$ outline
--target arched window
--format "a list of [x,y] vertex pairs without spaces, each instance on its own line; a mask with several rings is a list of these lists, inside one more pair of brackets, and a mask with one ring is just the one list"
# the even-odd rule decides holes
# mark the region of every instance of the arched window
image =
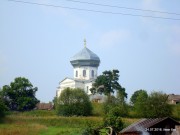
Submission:
[[91,71],[91,76],[94,77],[94,70]]
[[78,71],[76,69],[76,77],[78,77]]
[[86,77],[86,70],[83,70],[83,77]]

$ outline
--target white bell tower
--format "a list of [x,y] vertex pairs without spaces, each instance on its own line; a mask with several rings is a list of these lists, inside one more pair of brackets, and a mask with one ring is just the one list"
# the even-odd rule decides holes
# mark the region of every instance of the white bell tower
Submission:
[[84,40],[84,48],[78,53],[72,57],[71,61],[70,61],[74,69],[74,79],[84,80],[88,80],[95,79],[97,78],[97,74],[98,68],[100,61],[99,57],[94,53],[86,47],[86,40]]
[[74,74],[73,78],[66,78],[59,83],[59,86],[57,92],[57,96],[60,96],[61,92],[66,88],[79,88],[83,90],[90,96],[90,100],[94,100],[99,102],[103,102],[103,99],[104,101],[103,95],[97,94],[93,95],[90,90],[91,89],[94,82],[97,77],[98,73],[98,69],[100,62],[100,58],[94,53],[86,47],[86,40],[84,40],[84,48],[79,52],[72,57],[70,61],[73,67]]

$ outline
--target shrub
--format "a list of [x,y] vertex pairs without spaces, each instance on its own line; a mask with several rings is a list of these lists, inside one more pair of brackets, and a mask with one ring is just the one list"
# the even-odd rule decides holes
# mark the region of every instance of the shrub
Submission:
[[67,89],[63,90],[59,98],[57,99],[56,108],[58,115],[69,116],[74,116],[72,115],[81,116],[86,116],[91,115],[92,111],[92,106],[88,96],[84,91],[78,88],[73,89],[69,88],[65,88]]
[[134,109],[136,114],[134,115],[137,117],[156,118],[161,117],[170,117],[172,116],[172,112],[173,110],[172,106],[168,104],[168,99],[166,94],[162,92],[158,92],[154,91],[147,96],[146,94],[140,93],[137,97],[136,101],[134,105]]
[[113,107],[105,117],[104,120],[104,126],[108,127],[112,127],[115,132],[118,132],[123,129],[123,125],[124,125],[122,121],[120,116],[122,115],[121,112],[120,108],[118,107],[114,107],[114,109]]
[[112,111],[116,111],[119,115],[119,116],[123,117],[127,117],[128,115],[128,105],[124,102],[122,102],[117,98],[113,96],[111,96],[111,102],[107,101],[103,104],[104,113],[107,114],[111,112]]
[[6,106],[1,98],[0,99],[0,118],[1,118],[5,116],[5,112],[8,110],[7,106]]
[[180,103],[176,105],[172,105],[173,111],[173,117],[179,120],[180,120]]
[[92,110],[92,115],[95,116],[103,116],[104,115],[103,104],[102,103],[92,102],[93,112]]
[[115,115],[114,116],[112,112],[112,114],[109,113],[104,119],[104,126],[107,127],[112,127],[115,132],[118,132],[122,130],[123,129],[123,125],[124,125],[121,119],[121,117]]
[[102,127],[101,126],[93,125],[89,123],[88,123],[86,127],[82,132],[82,135],[100,135],[100,130]]
[[120,103],[116,102],[117,101],[115,97],[113,96],[112,96],[108,97],[108,98],[103,104],[103,108],[104,114],[110,113],[109,112],[110,110],[115,107]]

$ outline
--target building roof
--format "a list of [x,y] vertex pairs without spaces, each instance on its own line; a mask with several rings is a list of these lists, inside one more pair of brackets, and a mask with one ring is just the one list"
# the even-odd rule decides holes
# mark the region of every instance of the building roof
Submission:
[[53,107],[52,103],[39,103],[36,105],[36,109],[41,110],[49,110],[53,109]]
[[100,62],[100,58],[94,53],[86,47],[83,48],[83,49],[72,57],[70,61],[73,66],[91,66],[98,67]]
[[173,121],[178,125],[180,125],[180,123],[176,121],[171,118],[167,117],[163,118],[154,118],[146,119],[142,119],[139,121],[135,123],[134,123],[127,127],[122,130],[121,133],[133,132],[137,132],[144,131],[148,128],[149,128],[165,120],[170,119],[172,121]]
[[168,100],[179,100],[180,102],[180,95],[170,94],[168,96]]
[[64,78],[61,82],[60,80],[59,84],[60,84],[64,81],[68,79],[72,80],[72,81],[84,83],[94,82],[95,79],[84,80],[71,78],[69,77]]

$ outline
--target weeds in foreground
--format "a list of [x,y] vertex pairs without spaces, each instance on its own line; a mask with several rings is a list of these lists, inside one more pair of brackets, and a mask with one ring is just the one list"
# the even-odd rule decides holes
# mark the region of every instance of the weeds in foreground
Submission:
[[[6,116],[0,123],[0,135],[68,135],[81,135],[83,131],[84,130],[88,127],[88,123],[95,126],[91,128],[98,127],[103,124],[103,118],[99,116],[100,117],[64,117],[56,116],[53,111],[33,111],[31,112],[27,112],[21,113],[15,112],[17,113],[12,113]],[[121,118],[128,125],[138,120],[138,119]]]
[[20,123],[8,124],[6,124],[0,125],[0,135],[35,135],[39,134],[41,130],[47,130],[47,127],[43,125],[37,124],[28,124],[21,122],[23,123],[18,122]]

